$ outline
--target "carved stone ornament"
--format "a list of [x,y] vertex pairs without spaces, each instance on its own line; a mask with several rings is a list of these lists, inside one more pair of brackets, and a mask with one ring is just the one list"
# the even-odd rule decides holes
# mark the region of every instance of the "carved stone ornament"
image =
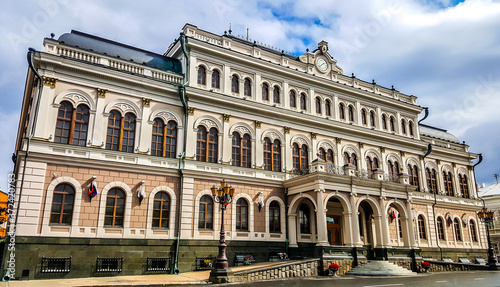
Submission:
[[249,130],[247,130],[249,129],[243,126],[239,126],[234,129],[234,130],[240,133],[240,135],[249,134],[249,135],[251,134]]
[[201,121],[201,124],[207,127],[207,129],[209,129],[213,127],[217,127],[216,123],[213,121],[209,119],[206,119]]
[[293,141],[299,144],[299,146],[306,145],[307,147],[307,141],[303,138],[299,137],[297,138]]
[[163,111],[159,113],[155,116],[162,118],[164,121],[166,123],[171,120],[173,120],[177,122],[177,118],[171,113],[169,112]]
[[223,118],[224,122],[229,122],[229,120],[231,116],[232,115],[227,114],[223,114]]
[[105,98],[105,97],[107,90],[103,89],[97,88],[97,96],[100,98]]
[[311,137],[312,139],[316,139],[317,135],[317,133],[315,133],[311,132]]
[[262,122],[260,121],[255,121],[255,127],[257,128],[261,128],[261,126]]
[[348,148],[347,146],[344,150],[344,152],[347,152],[349,154],[357,154],[354,148],[348,146]]
[[142,99],[143,103],[143,106],[146,107],[150,107],[150,105],[151,99],[144,98]]
[[402,157],[404,157],[405,156],[405,152],[404,151],[400,151],[401,158]]
[[290,127],[284,127],[284,132],[285,134],[289,134],[290,132]]
[[274,140],[279,139],[280,139],[279,135],[275,132],[269,132],[267,133],[266,133],[265,137],[269,138],[271,142],[274,142]]
[[333,147],[328,143],[326,142],[321,142],[320,147],[321,148],[325,149],[325,151],[329,149],[332,149],[333,151]]
[[338,138],[337,136],[336,141],[337,144],[341,144],[342,140],[342,138]]
[[54,78],[44,77],[43,78],[43,84],[46,86],[48,86],[52,88],[55,88],[56,83],[58,80]]
[[359,142],[359,148],[363,148],[364,147],[364,143],[363,142]]
[[192,116],[193,116],[196,109],[192,107],[188,107],[188,114]]
[[68,99],[74,102],[77,107],[79,103],[86,103],[89,107],[90,105],[90,104],[87,98],[81,95],[77,94],[68,94],[63,97],[64,99]]
[[381,153],[384,153],[386,150],[386,148],[381,146],[380,149]]
[[120,103],[113,106],[121,110],[123,113],[124,114],[130,111],[133,112],[134,112],[134,110],[132,106],[128,104],[124,103]]

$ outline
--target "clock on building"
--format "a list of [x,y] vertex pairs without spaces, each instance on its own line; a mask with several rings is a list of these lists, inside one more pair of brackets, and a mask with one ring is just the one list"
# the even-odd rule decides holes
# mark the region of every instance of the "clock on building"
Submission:
[[328,64],[326,60],[323,58],[321,57],[316,60],[316,66],[318,70],[322,72],[326,72],[328,68]]

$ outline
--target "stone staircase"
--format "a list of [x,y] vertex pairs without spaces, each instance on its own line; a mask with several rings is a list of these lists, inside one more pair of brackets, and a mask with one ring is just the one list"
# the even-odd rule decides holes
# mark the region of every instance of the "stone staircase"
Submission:
[[354,268],[347,272],[346,271],[346,275],[371,276],[414,276],[418,274],[409,270],[387,261],[377,260],[372,260],[374,261],[369,261],[365,264]]

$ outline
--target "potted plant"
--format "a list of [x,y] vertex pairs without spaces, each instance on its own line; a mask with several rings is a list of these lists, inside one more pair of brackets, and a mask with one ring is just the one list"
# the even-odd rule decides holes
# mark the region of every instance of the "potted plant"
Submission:
[[423,261],[422,263],[422,267],[426,273],[429,273],[429,268],[430,270],[431,264],[429,262]]
[[246,255],[244,258],[244,265],[251,265],[249,264],[253,263],[254,259],[253,261],[253,256],[249,255]]
[[340,267],[338,264],[334,263],[333,263],[329,265],[329,270],[332,274],[332,276],[337,277],[337,272]]

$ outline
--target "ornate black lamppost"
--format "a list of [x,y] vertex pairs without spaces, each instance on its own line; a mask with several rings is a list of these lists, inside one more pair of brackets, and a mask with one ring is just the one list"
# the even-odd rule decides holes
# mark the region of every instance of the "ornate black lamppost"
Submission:
[[489,211],[485,208],[483,208],[478,214],[478,216],[483,223],[484,221],[485,225],[487,234],[488,252],[488,264],[492,267],[498,267],[497,264],[498,262],[496,256],[495,257],[490,237],[489,228],[490,223],[493,221],[494,213],[493,211]]
[[217,188],[215,185],[211,188],[212,194],[214,201],[219,203],[221,207],[221,224],[219,246],[218,245],[219,251],[216,263],[216,269],[220,270],[221,269],[228,270],[228,263],[226,255],[225,233],[224,226],[224,212],[228,204],[232,202],[233,197],[235,189],[230,186],[224,180],[220,183],[221,187]]

